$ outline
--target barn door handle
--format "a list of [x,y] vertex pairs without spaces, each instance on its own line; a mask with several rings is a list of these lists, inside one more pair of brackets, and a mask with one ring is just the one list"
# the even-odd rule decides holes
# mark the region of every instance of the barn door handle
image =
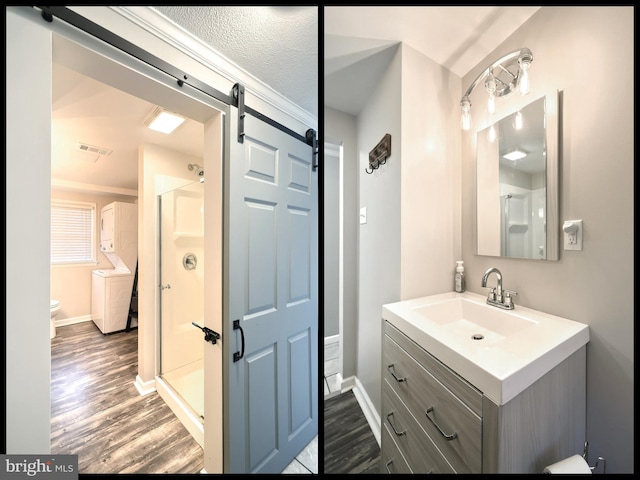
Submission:
[[245,348],[245,344],[244,333],[242,328],[240,325],[239,320],[234,320],[233,323],[233,329],[235,330],[239,329],[241,334],[241,351],[239,352],[234,352],[233,357],[233,361],[236,362],[241,359],[244,355]]

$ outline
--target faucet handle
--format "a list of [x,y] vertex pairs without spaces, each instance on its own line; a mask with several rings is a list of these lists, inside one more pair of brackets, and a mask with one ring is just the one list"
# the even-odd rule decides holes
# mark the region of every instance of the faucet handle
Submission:
[[512,303],[512,296],[516,296],[517,294],[517,292],[510,290],[504,290],[504,301],[505,305],[511,305]]
[[495,287],[483,287],[489,290],[488,297],[488,299],[494,301],[496,300],[496,296]]

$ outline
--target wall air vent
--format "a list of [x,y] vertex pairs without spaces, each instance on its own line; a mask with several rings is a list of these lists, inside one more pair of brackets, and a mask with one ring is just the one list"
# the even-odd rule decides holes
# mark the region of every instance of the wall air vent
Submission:
[[77,149],[85,152],[105,156],[112,154],[112,150],[110,149],[94,146],[79,142],[76,146]]

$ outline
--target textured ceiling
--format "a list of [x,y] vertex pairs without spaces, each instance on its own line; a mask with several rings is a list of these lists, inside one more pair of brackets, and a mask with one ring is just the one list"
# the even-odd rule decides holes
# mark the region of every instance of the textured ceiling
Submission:
[[222,55],[314,116],[318,119],[318,39],[319,11],[317,6],[208,6],[204,7],[164,6],[155,6],[154,9],[197,37]]

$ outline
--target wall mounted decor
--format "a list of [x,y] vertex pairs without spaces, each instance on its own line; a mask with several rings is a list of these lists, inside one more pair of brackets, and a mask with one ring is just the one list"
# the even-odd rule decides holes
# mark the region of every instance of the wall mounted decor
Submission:
[[366,173],[371,174],[374,170],[378,169],[380,165],[384,165],[391,154],[391,135],[387,133],[369,154],[369,168],[365,169]]

